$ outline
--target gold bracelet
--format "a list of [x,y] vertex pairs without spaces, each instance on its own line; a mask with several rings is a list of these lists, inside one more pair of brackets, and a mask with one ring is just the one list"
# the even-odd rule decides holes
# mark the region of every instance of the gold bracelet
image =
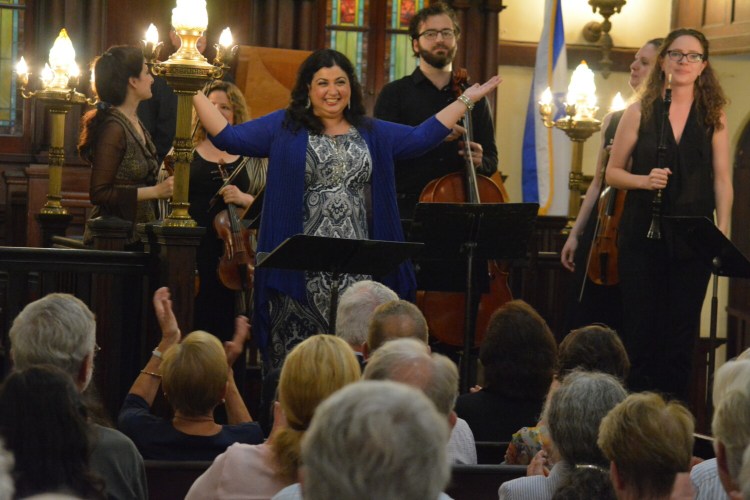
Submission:
[[461,94],[457,99],[463,103],[467,108],[470,111],[472,111],[475,105],[475,103],[471,101],[471,99],[467,96],[465,94]]
[[162,378],[162,375],[157,373],[148,371],[144,369],[145,370],[140,370],[140,373],[148,375],[159,378]]

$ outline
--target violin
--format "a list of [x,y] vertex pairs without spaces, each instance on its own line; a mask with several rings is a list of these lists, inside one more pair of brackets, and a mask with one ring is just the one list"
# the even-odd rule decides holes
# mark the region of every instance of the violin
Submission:
[[587,265],[587,275],[590,280],[598,285],[611,286],[619,283],[617,238],[619,233],[619,226],[624,206],[627,191],[607,186],[600,195],[598,218],[594,238],[592,242]]
[[[214,218],[213,225],[218,237],[223,241],[223,253],[218,263],[217,274],[222,284],[229,289],[241,292],[243,307],[241,313],[245,314],[248,308],[250,292],[253,284],[254,276],[255,253],[251,244],[251,232],[243,225],[237,212],[238,207],[230,203],[225,210],[220,211]],[[225,182],[219,192],[231,181],[232,177],[228,176],[222,160],[219,160],[219,170]]]
[[[472,139],[471,128],[471,113],[467,110],[464,119],[465,134],[463,140],[465,167],[463,172],[455,172],[433,180],[425,187],[420,195],[419,202],[464,203],[505,203],[507,199],[503,189],[487,176],[477,175],[471,154],[470,143]],[[431,333],[440,341],[448,345],[463,346],[466,314],[466,294],[459,292],[435,292],[417,291],[417,305],[422,311],[427,321]],[[489,292],[481,295],[477,306],[476,325],[474,337],[476,347],[481,344],[491,314],[504,303],[513,299],[507,282],[508,272],[495,261],[487,261],[487,270],[489,281]],[[457,98],[462,93],[468,79],[466,69],[455,69],[451,88]]]

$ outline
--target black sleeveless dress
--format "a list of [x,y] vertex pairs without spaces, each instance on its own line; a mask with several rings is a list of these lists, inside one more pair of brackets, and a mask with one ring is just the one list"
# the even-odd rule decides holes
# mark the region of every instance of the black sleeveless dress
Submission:
[[[624,318],[623,339],[631,361],[630,389],[636,391],[656,389],[686,400],[691,373],[693,348],[699,333],[700,314],[711,270],[699,261],[687,244],[675,235],[666,221],[662,220],[662,240],[651,240],[646,237],[651,222],[652,202],[655,192],[647,190],[629,190],[621,222],[618,246]],[[675,140],[670,124],[666,123],[667,149],[665,165],[673,172],[663,193],[662,215],[684,215],[713,217],[714,207],[712,130],[704,125],[703,116],[693,103],[679,145]],[[658,99],[649,120],[642,119],[633,157],[632,174],[646,175],[657,166],[657,149],[663,113],[663,103]]]

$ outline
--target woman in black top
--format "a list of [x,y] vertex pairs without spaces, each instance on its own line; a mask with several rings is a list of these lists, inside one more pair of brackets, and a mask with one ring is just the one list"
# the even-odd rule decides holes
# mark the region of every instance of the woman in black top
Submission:
[[[218,237],[213,225],[214,217],[230,203],[238,207],[240,213],[247,209],[265,185],[266,161],[261,159],[229,154],[216,148],[207,137],[202,124],[198,121],[193,140],[195,147],[190,167],[189,210],[190,216],[201,226],[207,228],[197,250],[196,262],[200,282],[195,302],[194,328],[209,331],[223,340],[230,340],[234,329],[235,305],[235,292],[225,287],[217,277],[217,266],[223,251],[223,241]],[[211,102],[231,124],[242,123],[251,118],[243,95],[234,84],[222,81],[213,81],[204,92]],[[220,195],[212,205],[212,200],[224,183],[218,164],[223,165],[227,175],[232,175],[236,169],[243,169],[230,185],[223,188]]]
[[[690,378],[692,354],[700,322],[700,313],[711,269],[696,257],[688,246],[674,235],[668,223],[662,218],[662,239],[647,239],[655,190],[663,190],[662,215],[704,216],[712,219],[715,208],[717,226],[724,234],[728,234],[733,196],[729,155],[729,139],[724,110],[726,100],[709,62],[708,42],[702,33],[691,29],[678,29],[669,34],[660,49],[656,64],[639,99],[626,110],[618,128],[606,174],[607,182],[617,188],[628,190],[619,236],[619,268],[623,298],[624,325],[623,338],[632,366],[629,382],[631,390],[655,389],[685,399]],[[672,101],[665,127],[661,126],[664,113],[663,97],[670,77]],[[664,168],[658,168],[657,149],[662,128],[667,149]]]

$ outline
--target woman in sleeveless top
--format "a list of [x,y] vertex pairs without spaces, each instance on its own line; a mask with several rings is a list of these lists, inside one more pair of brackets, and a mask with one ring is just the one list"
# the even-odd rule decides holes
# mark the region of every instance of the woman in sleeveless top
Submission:
[[[618,331],[621,327],[621,295],[618,285],[599,286],[587,278],[587,269],[588,258],[594,236],[599,208],[598,202],[604,188],[602,167],[606,164],[617,127],[625,110],[608,113],[602,120],[602,140],[593,179],[586,193],[574,225],[561,252],[561,262],[564,267],[575,274],[568,310],[565,332],[596,322],[602,322]],[[659,47],[664,39],[651,39],[638,50],[630,67],[629,85],[635,92],[647,78],[654,64]],[[579,301],[581,286],[584,286],[583,298]]]
[[[708,42],[701,32],[690,29],[678,29],[669,34],[660,48],[657,63],[638,101],[626,109],[617,131],[606,175],[607,182],[619,189],[628,189],[619,238],[619,268],[623,298],[624,326],[623,339],[632,363],[629,385],[632,390],[656,389],[685,400],[690,379],[692,355],[700,323],[700,314],[710,270],[672,230],[662,217],[662,239],[647,239],[652,210],[652,201],[657,190],[663,190],[662,215],[703,216],[712,218],[715,210],[717,226],[724,234],[728,233],[733,198],[729,154],[729,140],[724,109],[726,100],[709,62]],[[666,160],[663,168],[658,168],[657,153],[664,113],[663,95],[671,76],[672,102],[665,128]]]
[[[214,217],[230,203],[238,207],[238,214],[247,209],[265,185],[267,160],[232,154],[219,150],[207,138],[203,125],[199,121],[193,138],[194,150],[190,166],[189,209],[190,216],[201,226],[207,228],[197,250],[196,263],[200,282],[195,302],[194,317],[194,328],[209,331],[223,340],[230,340],[234,329],[235,305],[235,292],[225,287],[217,277],[217,267],[223,251],[223,243],[213,226]],[[230,124],[242,123],[250,119],[250,114],[241,91],[232,82],[214,81],[204,91],[209,100],[222,114]],[[221,163],[227,175],[231,175],[238,169],[242,169],[232,183],[222,189],[221,196],[212,204],[212,200],[224,183],[219,168]]]
[[[94,61],[96,91],[100,101],[94,110],[90,111],[84,116],[81,136],[78,147],[81,156],[91,164],[90,200],[94,207],[90,217],[114,216],[133,223],[126,244],[131,245],[137,244],[139,239],[135,232],[135,224],[156,220],[154,200],[169,198],[174,190],[172,177],[156,185],[158,167],[155,148],[148,133],[137,118],[136,112],[139,102],[150,98],[153,79],[148,70],[140,49],[127,46],[114,46]],[[84,243],[91,243],[93,237],[87,229],[84,235]]]

